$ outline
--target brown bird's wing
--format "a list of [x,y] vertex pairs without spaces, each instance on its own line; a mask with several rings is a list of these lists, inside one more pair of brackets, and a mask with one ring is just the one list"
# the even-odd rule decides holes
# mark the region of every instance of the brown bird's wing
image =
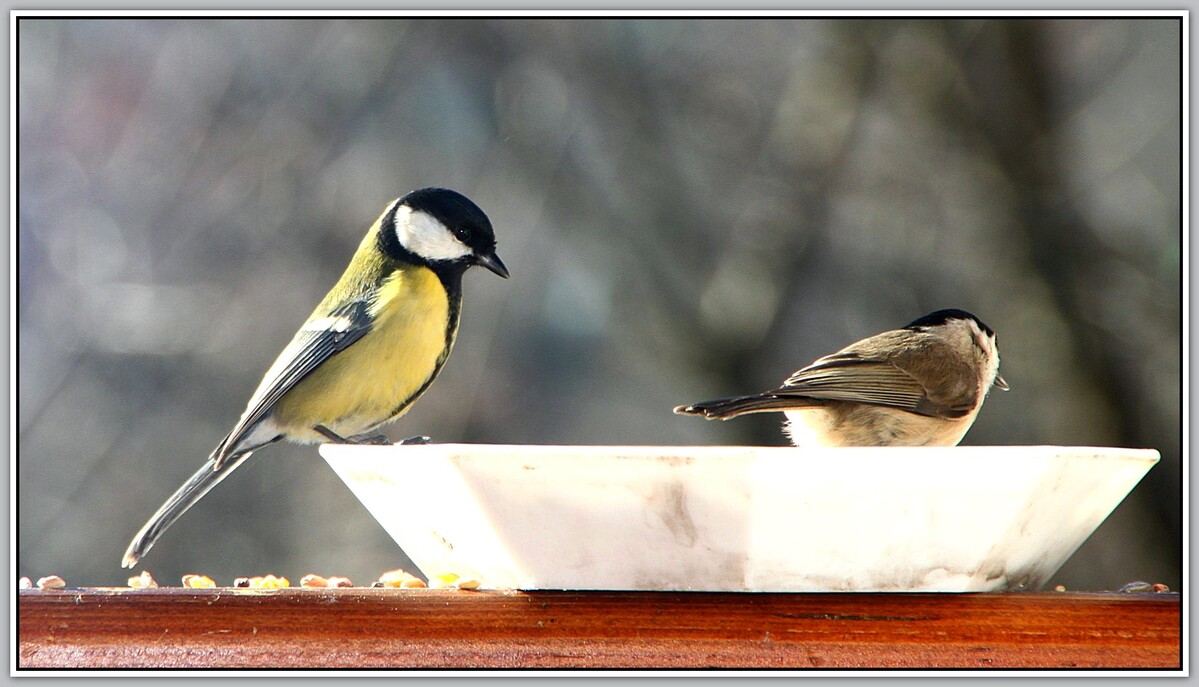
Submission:
[[923,387],[911,376],[889,362],[858,359],[844,359],[824,362],[796,372],[782,387],[767,393],[779,397],[795,396],[813,399],[831,400],[889,406],[916,412],[927,395]]
[[[820,359],[792,375],[781,387],[768,393],[776,397],[798,396],[806,398],[863,403],[892,407],[927,416],[951,419],[963,417],[975,406],[977,387],[968,368],[957,369],[948,362],[954,359],[936,351],[940,344],[930,337],[918,337],[913,341],[908,331],[909,345],[904,347],[885,346],[881,349],[892,351],[885,357],[865,356],[858,352],[865,341]],[[945,388],[932,393],[919,379],[941,379]],[[876,339],[893,335],[888,332],[871,338]]]
[[[895,408],[925,416],[952,419],[964,417],[975,407],[978,393],[978,380],[970,362],[962,360],[939,339],[924,332],[908,330],[897,330],[882,333],[855,343],[796,372],[780,387],[754,395],[714,400],[676,408],[675,413],[701,415],[710,419],[727,419],[748,413],[779,411],[815,406],[831,401],[868,404]],[[920,380],[937,379],[936,388],[931,391]]]

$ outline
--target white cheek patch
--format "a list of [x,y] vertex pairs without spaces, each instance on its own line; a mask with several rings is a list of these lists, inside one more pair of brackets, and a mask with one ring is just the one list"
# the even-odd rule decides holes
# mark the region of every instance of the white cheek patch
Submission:
[[398,208],[395,214],[394,227],[399,243],[405,248],[415,254],[429,260],[453,260],[465,257],[472,253],[471,249],[460,241],[441,222],[424,212],[416,211],[406,205]]
[[989,389],[994,380],[998,375],[998,370],[1000,362],[996,342],[993,334],[987,334],[971,319],[969,323],[970,332],[976,346],[984,352],[986,365],[985,378],[983,384],[984,393]]

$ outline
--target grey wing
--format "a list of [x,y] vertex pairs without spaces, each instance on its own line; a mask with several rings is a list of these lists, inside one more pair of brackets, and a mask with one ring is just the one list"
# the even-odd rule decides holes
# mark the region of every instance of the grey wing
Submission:
[[239,447],[239,443],[269,412],[280,398],[332,356],[348,347],[370,331],[373,320],[369,311],[369,302],[362,297],[337,307],[325,317],[309,319],[269,369],[248,404],[245,412],[235,427],[213,453],[217,469],[228,457],[258,446]]
[[972,406],[952,406],[937,402],[929,396],[927,389],[909,373],[887,360],[863,358],[851,353],[828,356],[797,372],[773,393],[781,396],[794,395],[817,399],[834,400],[888,406],[931,417],[958,418],[968,413]]

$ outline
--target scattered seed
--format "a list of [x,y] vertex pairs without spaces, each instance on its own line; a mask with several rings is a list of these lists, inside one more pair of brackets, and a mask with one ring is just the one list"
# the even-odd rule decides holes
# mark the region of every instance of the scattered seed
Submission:
[[417,588],[425,586],[424,582],[415,576],[401,569],[384,572],[376,583],[377,586],[392,588]]
[[37,587],[40,589],[60,589],[66,587],[65,580],[57,575],[44,576],[37,581]]
[[441,573],[443,574],[434,575],[429,578],[429,587],[435,589],[441,589],[454,588],[456,583],[459,579],[458,575],[454,573]]
[[32,589],[34,585],[31,579],[27,576],[23,576],[19,579],[19,583],[18,585],[19,589]]
[[451,589],[472,590],[480,587],[481,583],[478,579],[472,578],[464,578],[455,573],[449,572],[431,576],[429,579],[429,587],[435,589]]
[[320,588],[325,588],[329,586],[328,579],[322,576],[314,574],[307,574],[301,580],[300,587],[311,588],[315,587]]
[[1169,587],[1163,583],[1155,583],[1152,587],[1152,591],[1156,593],[1162,593],[1170,591]]
[[1135,581],[1126,584],[1117,591],[1120,593],[1144,593],[1152,590],[1152,584],[1142,581]]
[[349,578],[340,576],[332,576],[327,579],[327,587],[352,587],[353,585]]
[[239,577],[234,580],[234,587],[239,588],[246,588],[250,587],[250,579],[247,577]]
[[143,570],[139,575],[128,578],[127,585],[132,588],[140,589],[149,588],[155,588],[159,586],[147,570]]
[[212,579],[205,575],[193,574],[185,574],[182,578],[182,583],[183,587],[196,589],[203,588],[215,588],[216,584]]
[[273,589],[285,588],[290,587],[290,583],[288,579],[280,576],[278,577],[272,574],[269,574],[261,577],[254,577],[250,579],[250,585],[252,588]]

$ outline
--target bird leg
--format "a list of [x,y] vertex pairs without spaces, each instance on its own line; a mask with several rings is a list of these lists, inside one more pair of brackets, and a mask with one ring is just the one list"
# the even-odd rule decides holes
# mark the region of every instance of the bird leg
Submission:
[[377,434],[373,435],[365,434],[352,435],[349,439],[349,443],[367,445],[391,445],[392,443],[388,437],[382,434]]
[[[317,425],[312,428],[327,438],[333,443],[346,444],[371,445],[390,445],[391,441],[385,435],[379,434],[374,435],[366,434],[353,435],[349,437],[343,437],[322,425]],[[400,443],[405,443],[409,440],[405,441]]]

